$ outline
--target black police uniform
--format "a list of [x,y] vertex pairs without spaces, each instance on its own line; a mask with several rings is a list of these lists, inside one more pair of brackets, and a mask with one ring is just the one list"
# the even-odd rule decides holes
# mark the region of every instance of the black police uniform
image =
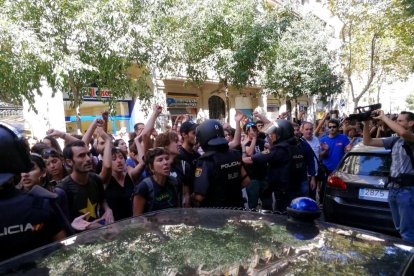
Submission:
[[307,174],[305,154],[302,148],[298,143],[297,139],[293,137],[275,144],[270,148],[270,152],[266,154],[261,153],[253,155],[252,159],[254,163],[260,164],[268,166],[267,177],[269,187],[266,189],[265,193],[275,192],[276,200],[276,208],[280,211],[285,211],[291,200],[300,195],[300,186],[303,181],[307,179]]
[[52,205],[51,199],[37,196],[19,191],[14,188],[14,186],[0,192],[0,211],[1,215],[0,224],[0,261],[4,260],[23,253],[52,242],[54,236],[64,229],[64,223],[61,216]]
[[223,151],[208,151],[199,158],[195,173],[194,188],[194,192],[205,197],[200,205],[204,207],[243,207],[243,201],[241,189],[241,183],[242,181],[240,173],[242,164],[242,157],[240,151],[230,150]]

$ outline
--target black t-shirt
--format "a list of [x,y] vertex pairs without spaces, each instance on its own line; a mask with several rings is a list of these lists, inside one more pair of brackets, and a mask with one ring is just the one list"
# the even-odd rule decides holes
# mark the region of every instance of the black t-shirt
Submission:
[[64,178],[56,187],[64,190],[67,198],[70,220],[71,221],[77,217],[89,212],[89,215],[85,217],[85,220],[92,221],[98,218],[102,215],[100,208],[101,208],[104,201],[104,191],[102,182],[99,176],[93,173],[88,173],[88,182],[86,185],[82,185],[76,182],[72,179],[70,175]]
[[52,206],[52,199],[43,198],[26,193],[24,193],[12,188],[6,194],[3,190],[0,199],[0,212],[1,216],[0,223],[0,261],[7,259],[52,242],[55,235],[64,229],[64,224],[62,219]]
[[[249,165],[245,164],[245,168],[248,174],[251,179],[264,180],[266,177],[267,170],[267,166],[259,165],[258,165],[254,163]],[[257,137],[256,142],[255,150],[253,151],[253,155],[256,154],[263,152],[265,148],[265,141],[262,139],[258,138]],[[246,147],[250,147],[251,143],[251,141],[246,142]]]
[[126,174],[124,182],[123,187],[118,183],[114,177],[111,177],[110,181],[105,191],[105,197],[106,201],[113,212],[114,219],[115,221],[130,217],[132,216],[132,201],[134,190],[134,186],[133,182],[128,174]]
[[189,163],[193,170],[195,169],[197,160],[200,156],[200,154],[196,151],[195,151],[192,153],[191,153],[187,151],[183,148],[180,149],[179,159],[183,160]]
[[139,195],[145,199],[146,201],[144,212],[148,212],[165,209],[177,207],[178,201],[178,197],[177,192],[175,187],[177,186],[176,181],[174,177],[169,176],[163,186],[159,185],[153,178],[154,177],[149,177],[140,182],[136,187],[135,185],[134,194]]

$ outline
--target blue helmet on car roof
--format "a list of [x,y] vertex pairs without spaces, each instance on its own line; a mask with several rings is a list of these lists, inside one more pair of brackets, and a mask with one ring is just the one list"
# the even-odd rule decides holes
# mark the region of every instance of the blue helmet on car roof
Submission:
[[312,221],[320,217],[321,212],[315,200],[312,199],[307,197],[300,197],[293,199],[289,207],[287,207],[287,212],[289,216],[295,219],[307,221]]

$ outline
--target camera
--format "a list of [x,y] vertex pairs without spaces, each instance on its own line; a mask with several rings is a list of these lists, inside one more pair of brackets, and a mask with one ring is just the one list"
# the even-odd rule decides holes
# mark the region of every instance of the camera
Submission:
[[349,115],[348,119],[351,121],[355,120],[358,121],[364,121],[376,115],[378,115],[373,113],[375,110],[380,109],[382,105],[379,103],[375,104],[366,106],[358,107],[356,109],[357,113],[351,114]]

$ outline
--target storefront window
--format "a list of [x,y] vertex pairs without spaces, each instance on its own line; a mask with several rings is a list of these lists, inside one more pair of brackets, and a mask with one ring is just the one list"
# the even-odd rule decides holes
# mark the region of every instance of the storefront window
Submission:
[[[97,117],[101,117],[102,112],[109,109],[109,104],[98,101],[85,101],[80,105],[81,127],[81,132],[85,133],[91,122]],[[124,128],[128,131],[128,127],[130,118],[130,112],[129,107],[127,101],[122,101],[115,103],[115,115],[109,117],[108,124],[108,133],[116,134],[118,130],[119,131]],[[70,106],[70,102],[65,100],[65,113],[66,129],[68,133],[76,133],[76,110]]]

